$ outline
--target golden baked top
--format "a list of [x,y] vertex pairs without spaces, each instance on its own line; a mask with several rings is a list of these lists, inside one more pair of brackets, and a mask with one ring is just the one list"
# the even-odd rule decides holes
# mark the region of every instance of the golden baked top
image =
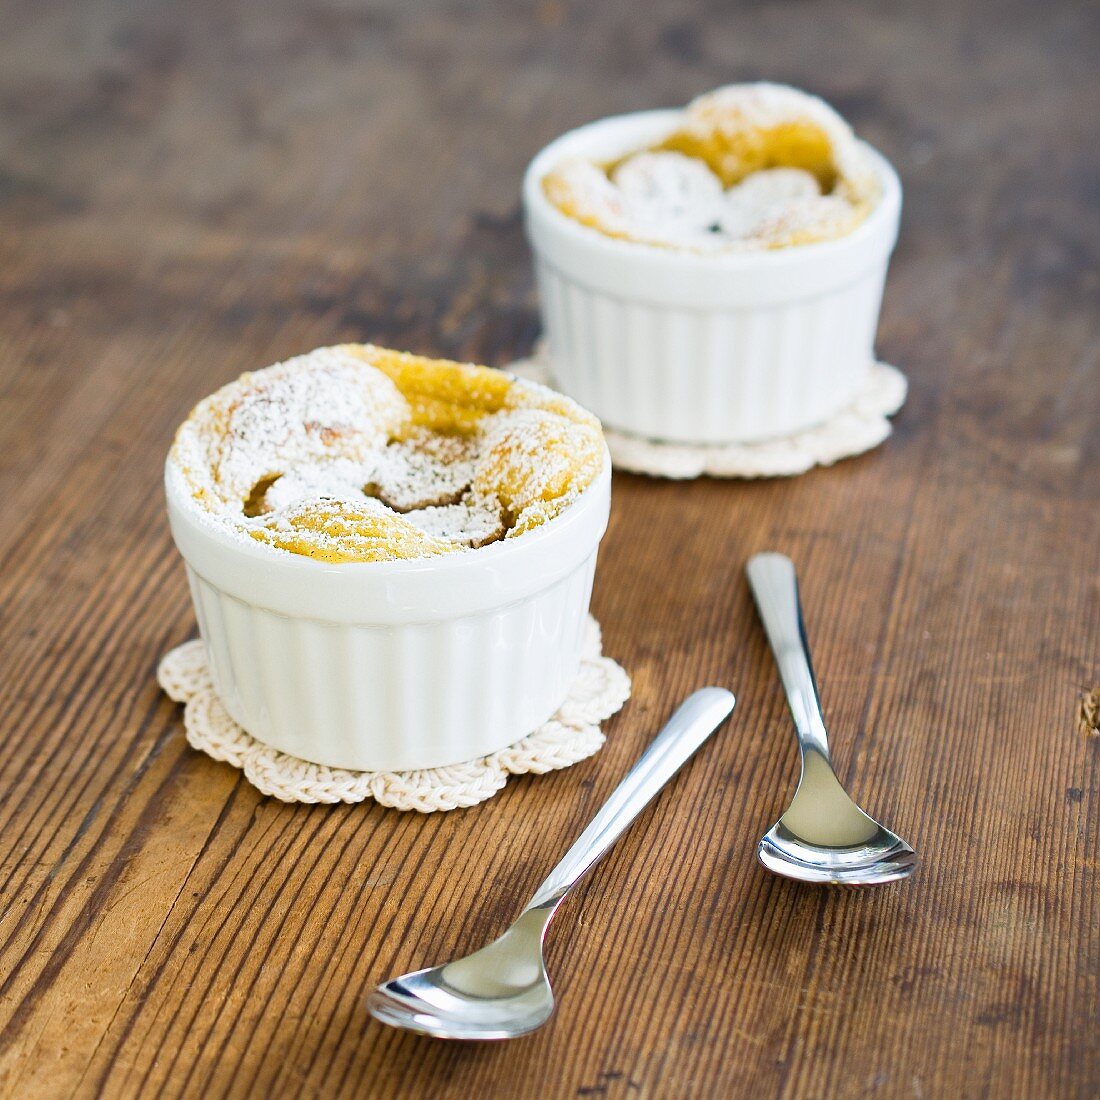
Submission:
[[545,388],[484,367],[430,359],[368,345],[342,345],[317,350],[236,379],[199,403],[178,431],[169,459],[205,514],[230,530],[285,551],[332,562],[400,560],[457,552],[523,534],[559,515],[600,474],[605,448],[599,422],[572,401]]
[[547,198],[568,216],[611,237],[684,250],[710,252],[771,249],[837,238],[851,231],[865,219],[879,197],[879,181],[866,153],[843,118],[821,99],[788,86],[766,83],[728,85],[697,98],[684,109],[678,126],[661,142],[610,161],[573,158],[556,167],[542,181]]

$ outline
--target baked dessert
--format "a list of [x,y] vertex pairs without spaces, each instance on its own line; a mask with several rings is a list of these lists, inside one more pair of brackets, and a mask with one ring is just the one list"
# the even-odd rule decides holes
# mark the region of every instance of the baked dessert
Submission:
[[169,460],[208,522],[276,549],[329,562],[390,561],[452,554],[523,535],[559,515],[596,479],[604,464],[604,443],[598,421],[570,400],[542,387],[484,367],[420,357],[369,345],[348,345],[322,348],[237,379],[198,404],[178,431]]
[[883,156],[862,140],[824,102],[790,87],[757,84],[725,87],[702,97],[684,109],[635,112],[596,120],[560,136],[535,156],[525,173],[523,195],[526,229],[534,252],[541,307],[554,384],[619,433],[664,444],[707,447],[780,440],[825,423],[854,402],[871,378],[874,339],[889,259],[897,238],[902,194],[897,174]]
[[689,103],[668,135],[639,149],[604,160],[574,157],[557,166],[542,180],[546,196],[562,213],[611,237],[674,249],[707,252],[767,250],[834,239],[849,233],[865,220],[880,195],[879,178],[867,153],[843,118],[821,99],[792,87],[768,83],[727,85]]

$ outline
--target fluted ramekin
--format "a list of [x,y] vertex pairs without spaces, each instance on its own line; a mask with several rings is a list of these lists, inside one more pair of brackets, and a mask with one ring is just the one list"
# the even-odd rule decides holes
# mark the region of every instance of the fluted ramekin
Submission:
[[649,111],[604,119],[562,135],[537,155],[526,172],[523,191],[528,235],[534,251],[544,325],[557,386],[600,417],[606,427],[657,441],[701,445],[753,442],[786,436],[825,421],[852,402],[868,377],[888,261],[897,238],[902,189],[895,171],[879,153],[863,145],[881,181],[881,195],[867,219],[851,233],[833,240],[756,252],[697,253],[613,238],[562,214],[543,194],[543,177],[573,156],[608,161],[660,141],[683,119],[680,111]]
[[611,460],[605,455],[604,471],[559,517],[518,537],[465,552],[424,559],[389,562],[325,563],[239,538],[212,522],[190,495],[177,469],[166,469],[166,490],[172,535],[185,561],[195,610],[217,692],[231,717],[257,740],[302,759],[329,766],[368,771],[401,771],[441,767],[475,759],[499,750],[538,728],[557,711],[578,671],[598,545],[608,522]]

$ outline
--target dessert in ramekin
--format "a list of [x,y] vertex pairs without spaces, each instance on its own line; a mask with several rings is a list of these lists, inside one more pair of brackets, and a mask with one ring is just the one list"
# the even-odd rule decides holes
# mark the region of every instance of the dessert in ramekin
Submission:
[[824,422],[855,399],[868,377],[886,269],[897,235],[902,189],[885,158],[856,138],[842,118],[820,99],[783,85],[733,85],[702,96],[683,110],[650,111],[608,118],[564,134],[538,154],[525,174],[524,201],[555,382],[617,431],[671,443],[702,445],[754,442],[786,436]]
[[166,490],[173,537],[182,554],[216,689],[230,716],[257,740],[314,763],[365,771],[399,771],[447,766],[491,754],[535,730],[557,710],[578,670],[597,550],[609,516],[610,466],[598,421],[566,397],[495,371],[356,344],[318,350],[236,380],[199,404],[180,428],[166,465]]

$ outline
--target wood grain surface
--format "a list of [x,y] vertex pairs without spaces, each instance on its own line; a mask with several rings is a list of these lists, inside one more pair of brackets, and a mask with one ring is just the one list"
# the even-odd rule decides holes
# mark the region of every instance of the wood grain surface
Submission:
[[[1075,729],[1079,695],[1100,678],[1100,132],[1100,9],[1088,2],[717,2],[202,0],[186,3],[8,0],[0,11],[0,1088],[3,1096],[734,1097],[1092,1097],[1100,1093],[1100,745]],[[531,348],[539,324],[517,200],[522,167],[545,142],[573,124],[626,109],[677,104],[724,81],[764,77],[805,85],[832,100],[897,165],[907,191],[902,233],[887,290],[878,348],[911,377],[911,395],[889,443],[870,455],[792,480],[678,485],[619,475],[593,599],[609,651],[634,674],[634,694],[599,756],[559,775],[519,780],[479,809],[426,817],[365,807],[291,807],[261,797],[234,772],[187,749],[178,712],[152,682],[158,655],[195,632],[182,569],[168,537],[159,478],[172,430],[198,398],[242,371],[349,337],[499,364]],[[740,698],[733,722],[677,779],[559,916],[548,947],[560,1012],[539,1034],[499,1047],[434,1044],[372,1023],[361,994],[380,978],[472,949],[503,928],[686,691],[709,681],[731,686]],[[747,555],[768,547],[796,558],[839,771],[858,799],[908,837],[924,858],[912,882],[863,893],[799,887],[763,872],[753,848],[793,791],[797,755],[779,685],[741,573]]]

